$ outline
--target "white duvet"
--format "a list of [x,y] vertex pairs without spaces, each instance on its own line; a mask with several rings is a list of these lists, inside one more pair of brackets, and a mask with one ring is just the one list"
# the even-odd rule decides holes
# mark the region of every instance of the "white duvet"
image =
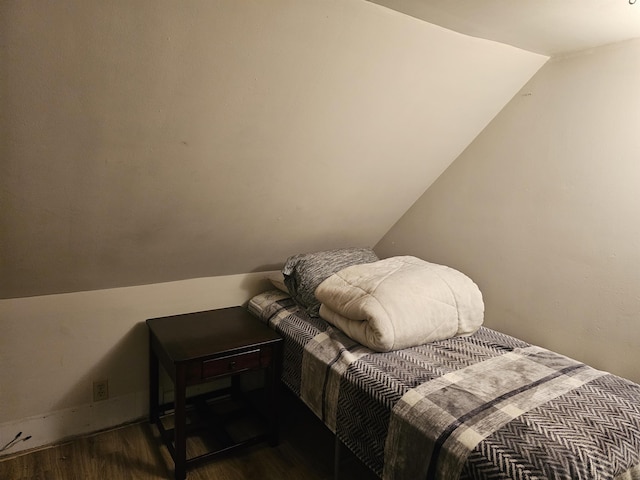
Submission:
[[460,335],[471,335],[483,324],[484,306],[480,290],[470,278],[453,268],[428,262],[412,256],[400,256],[345,268],[323,281],[316,289],[315,295],[321,303],[320,316],[358,342],[376,351],[391,351]]

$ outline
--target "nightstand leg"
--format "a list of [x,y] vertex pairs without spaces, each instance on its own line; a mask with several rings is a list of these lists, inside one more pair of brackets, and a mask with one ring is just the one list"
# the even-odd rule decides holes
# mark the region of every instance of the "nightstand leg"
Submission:
[[272,364],[267,370],[267,392],[271,411],[270,416],[270,428],[269,443],[272,447],[278,445],[279,441],[279,392],[281,369],[281,355],[280,344],[275,348],[275,359]]
[[151,346],[151,342],[149,342],[149,383],[150,387],[149,394],[149,420],[151,424],[157,423],[158,418],[159,396],[159,364],[157,356]]
[[184,365],[177,365],[176,370],[174,414],[175,452],[175,480],[184,480],[186,477],[186,375]]

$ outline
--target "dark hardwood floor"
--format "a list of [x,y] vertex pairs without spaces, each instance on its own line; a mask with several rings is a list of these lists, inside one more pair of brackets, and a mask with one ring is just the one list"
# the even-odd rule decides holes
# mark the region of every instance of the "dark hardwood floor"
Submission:
[[[156,480],[173,478],[172,462],[166,448],[159,442],[157,430],[145,421],[97,434],[76,439],[65,444],[0,459],[0,480],[7,480],[129,480]],[[294,479],[329,480],[333,478],[334,451],[333,435],[313,414],[288,392],[283,392],[282,399],[280,442],[276,447],[261,444],[209,463],[189,471],[187,480],[241,480],[248,479],[271,480]],[[378,477],[343,448],[340,480],[374,480]]]

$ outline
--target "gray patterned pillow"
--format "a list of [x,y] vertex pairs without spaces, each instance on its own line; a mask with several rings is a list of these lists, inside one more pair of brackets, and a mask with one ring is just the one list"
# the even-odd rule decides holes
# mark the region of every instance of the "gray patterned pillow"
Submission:
[[370,263],[380,260],[371,248],[344,248],[333,250],[300,254],[289,257],[282,270],[284,277],[284,282],[292,298],[307,311],[310,316],[317,316],[320,305],[314,294],[315,290],[321,282],[333,274],[347,267],[358,264]]

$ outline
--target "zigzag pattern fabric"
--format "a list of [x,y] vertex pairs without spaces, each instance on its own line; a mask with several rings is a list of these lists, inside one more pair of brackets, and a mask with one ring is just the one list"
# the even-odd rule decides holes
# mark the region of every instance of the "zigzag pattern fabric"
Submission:
[[[615,478],[602,476],[602,471],[627,472],[627,466],[638,462],[637,453],[640,449],[637,422],[632,413],[637,410],[640,386],[612,375],[604,375],[514,420],[482,442],[472,453],[463,471],[461,479],[538,478],[559,478],[555,472],[569,472],[565,478],[580,479]],[[529,442],[526,450],[518,447],[523,435]],[[637,472],[633,475],[619,478],[637,478]]]
[[279,332],[285,339],[283,382],[366,464],[383,479],[503,480],[584,479],[640,480],[640,386],[634,383],[484,327],[470,337],[459,337],[386,353],[376,353],[357,343],[321,319],[310,317],[283,292],[269,291],[250,300],[249,310]]

